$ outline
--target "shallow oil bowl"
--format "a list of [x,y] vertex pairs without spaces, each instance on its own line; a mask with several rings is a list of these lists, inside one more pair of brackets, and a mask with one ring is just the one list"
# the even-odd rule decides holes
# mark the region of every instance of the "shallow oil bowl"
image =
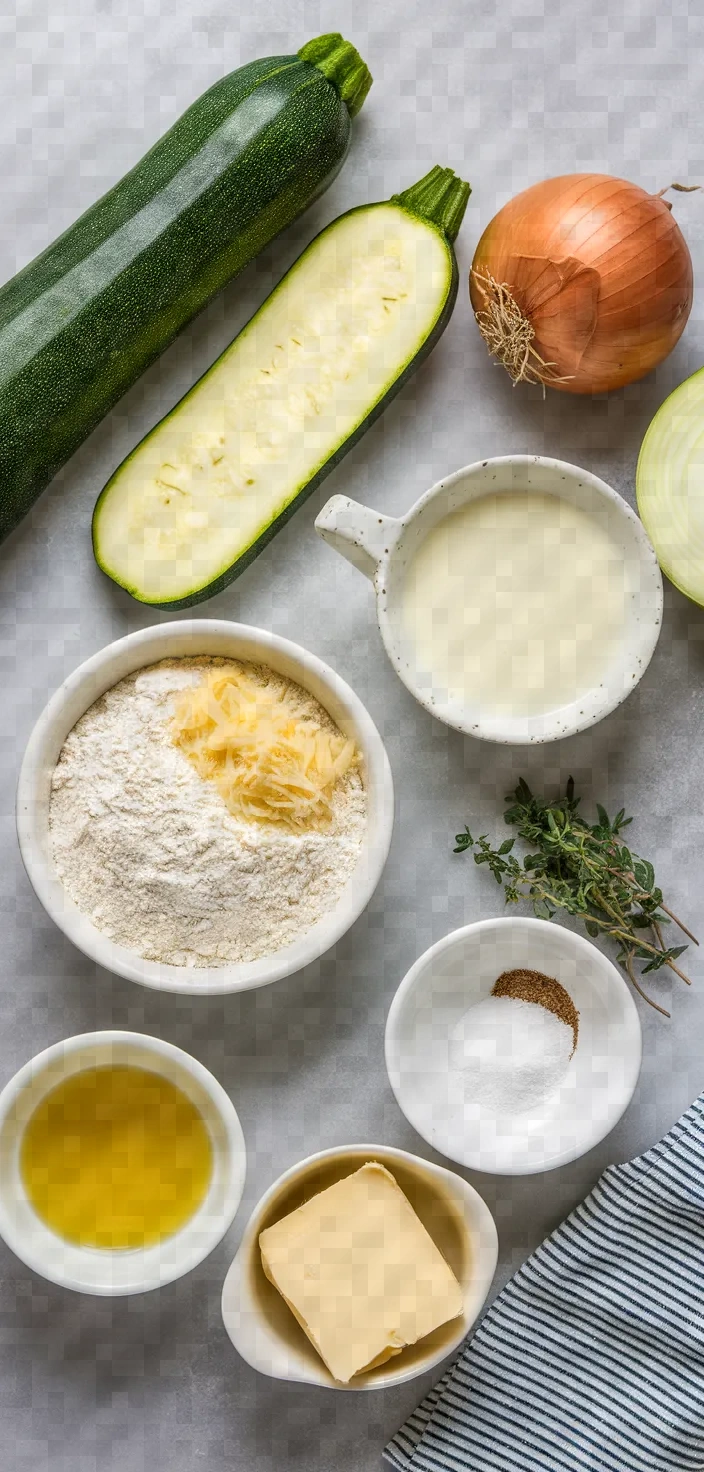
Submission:
[[[241,1200],[246,1170],[246,1149],[239,1120],[231,1100],[210,1072],[183,1050],[159,1039],[131,1032],[107,1031],[78,1035],[55,1044],[25,1064],[0,1093],[0,1235],[19,1258],[40,1275],[64,1287],[99,1296],[118,1296],[145,1292],[178,1279],[202,1261],[216,1247],[233,1220]],[[195,1213],[180,1230],[157,1244],[142,1249],[106,1250],[76,1246],[60,1238],[37,1216],[25,1190],[20,1171],[20,1143],[29,1118],[49,1091],[71,1075],[93,1067],[128,1065],[158,1073],[178,1087],[199,1111],[208,1129],[213,1153],[213,1171],[207,1195]]]
[[[315,1384],[338,1390],[378,1390],[403,1383],[433,1368],[461,1343],[483,1306],[492,1283],[498,1255],[497,1231],[490,1211],[474,1188],[453,1172],[390,1146],[355,1144],[319,1152],[298,1163],[278,1179],[258,1203],[244,1231],[241,1245],[226,1277],[221,1301],[225,1328],[237,1351],[253,1368],[273,1378]],[[355,1377],[348,1386],[336,1382],[278,1292],[264,1274],[258,1242],[260,1233],[321,1191],[370,1161],[381,1162],[394,1176],[428,1232],[454,1272],[464,1293],[464,1313],[381,1366]]]
[[[560,739],[591,726],[617,707],[633,690],[647,668],[660,634],[663,601],[662,578],[654,551],[640,520],[617,492],[593,474],[565,462],[545,457],[518,455],[489,459],[463,468],[436,484],[400,519],[388,517],[338,495],[326,503],[315,523],[320,535],[374,582],[379,626],[388,656],[401,679],[422,706],[447,724],[467,734],[498,743],[535,744]],[[603,681],[567,704],[540,714],[513,717],[443,699],[417,672],[409,645],[403,634],[402,593],[406,572],[421,542],[438,523],[468,503],[495,492],[541,492],[560,497],[596,519],[623,553],[633,591],[628,595],[627,614],[619,646],[605,671]]]
[[[475,923],[451,933],[420,957],[397,988],[387,1019],[385,1044],[388,1075],[399,1106],[418,1133],[439,1152],[466,1167],[490,1173],[520,1175],[555,1168],[576,1159],[597,1144],[618,1122],[633,1096],[640,1070],[642,1046],[639,1017],[627,982],[606,956],[587,940],[554,923],[531,918],[504,917]],[[488,997],[497,978],[504,970],[530,968],[556,978],[570,995],[580,1015],[578,1043],[563,1081],[551,1097],[523,1112],[502,1115],[469,1099],[449,1062],[450,1033],[470,1007]]]
[[[340,939],[361,914],[375,891],[388,854],[393,826],[393,784],[386,751],[369,714],[353,691],[329,666],[294,643],[255,627],[215,620],[185,620],[147,628],[111,644],[80,666],[53,696],[32,732],[20,773],[17,800],[17,827],[21,853],[30,881],[49,915],[79,949],[106,969],[148,987],[171,992],[200,995],[244,991],[273,983],[314,961]],[[354,738],[362,754],[362,772],[367,798],[367,823],[359,861],[331,912],[295,942],[257,961],[212,968],[182,967],[149,961],[103,935],[69,898],[54,868],[49,849],[49,807],[52,776],[66,737],[83,714],[105,692],[129,674],[166,658],[192,657],[212,655],[264,664],[301,685],[321,703],[344,733]]]

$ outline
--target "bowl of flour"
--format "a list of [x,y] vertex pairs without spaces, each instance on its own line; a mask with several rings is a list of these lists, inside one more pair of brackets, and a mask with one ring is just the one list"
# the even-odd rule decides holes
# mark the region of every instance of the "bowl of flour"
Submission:
[[[388,853],[393,825],[393,789],[389,763],[379,734],[359,698],[331,668],[299,646],[263,630],[223,621],[195,620],[158,625],[114,642],[78,668],[51,699],[30,737],[18,784],[17,820],[20,849],[30,881],[50,916],[78,948],[106,969],[146,986],[171,992],[208,994],[247,990],[271,983],[308,965],[335,944],[361,914],[376,888]],[[336,782],[326,826],[295,831],[281,822],[257,821],[229,810],[216,783],[205,779],[173,740],[174,708],[180,693],[206,679],[210,671],[259,669],[294,692],[302,719],[354,741],[360,760]]]

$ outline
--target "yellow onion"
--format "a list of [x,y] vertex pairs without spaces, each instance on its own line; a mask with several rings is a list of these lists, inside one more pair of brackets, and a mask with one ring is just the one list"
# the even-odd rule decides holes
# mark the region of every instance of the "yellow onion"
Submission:
[[692,304],[693,276],[690,252],[666,200],[625,181],[601,174],[576,174],[550,179],[523,191],[499,211],[480,238],[470,274],[470,295],[477,322],[491,352],[507,369],[514,381],[532,381],[572,393],[593,394],[621,387],[646,375],[670,353],[685,327]]

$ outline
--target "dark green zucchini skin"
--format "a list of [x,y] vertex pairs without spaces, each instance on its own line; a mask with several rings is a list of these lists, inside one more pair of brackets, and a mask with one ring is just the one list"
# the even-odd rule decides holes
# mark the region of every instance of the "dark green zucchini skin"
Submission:
[[46,485],[116,402],[195,314],[328,186],[341,167],[350,142],[350,113],[337,88],[317,66],[296,56],[253,61],[216,84],[193,105],[138,165],[45,251],[0,290],[0,538],[6,536],[30,508]]

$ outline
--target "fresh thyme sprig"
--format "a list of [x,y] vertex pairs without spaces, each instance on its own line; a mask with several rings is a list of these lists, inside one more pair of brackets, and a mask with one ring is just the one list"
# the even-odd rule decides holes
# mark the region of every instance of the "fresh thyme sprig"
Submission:
[[487,865],[499,885],[503,885],[506,904],[528,898],[537,917],[551,919],[560,909],[582,920],[590,937],[607,936],[619,945],[618,958],[639,994],[666,1017],[669,1013],[645,993],[635,974],[634,961],[644,961],[643,974],[668,967],[689,985],[691,979],[675,964],[687,945],[666,946],[662,927],[672,922],[697,945],[696,938],[665,904],[651,864],[635,855],[620,839],[621,832],[632,820],[622,808],[612,821],[602,806],[597,804],[598,822],[590,826],[578,812],[579,799],[574,797],[574,780],[568,779],[565,796],[551,802],[534,796],[524,779],[506,799],[505,820],[531,848],[521,861],[513,852],[516,838],[508,838],[494,849],[485,834],[473,839],[468,827],[456,837],[456,854],[474,850],[475,864]]

